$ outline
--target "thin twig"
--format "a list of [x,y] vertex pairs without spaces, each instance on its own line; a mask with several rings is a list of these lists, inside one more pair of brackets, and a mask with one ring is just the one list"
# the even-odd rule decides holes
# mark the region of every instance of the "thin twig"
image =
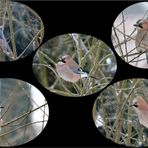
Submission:
[[44,106],[49,104],[46,103],[42,105],[41,106],[27,112],[18,117],[17,117],[14,119],[1,125],[1,127],[7,126],[8,125],[24,117],[29,114],[30,114],[35,111],[39,109],[40,108],[44,107]]
[[11,4],[10,0],[8,0],[7,2],[8,8],[8,12],[9,22],[11,37],[11,39],[13,51],[14,60],[15,59],[17,58],[17,52],[16,48],[15,39],[13,27],[13,23],[12,16],[11,6],[10,2]]

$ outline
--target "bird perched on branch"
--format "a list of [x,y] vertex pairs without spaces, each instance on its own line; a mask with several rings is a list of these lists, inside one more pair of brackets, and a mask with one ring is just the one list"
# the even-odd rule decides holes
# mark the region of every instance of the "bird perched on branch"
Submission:
[[133,25],[137,28],[137,33],[135,41],[136,48],[139,53],[144,53],[145,51],[146,55],[147,63],[148,65],[148,19],[141,19],[137,21],[136,24]]
[[140,124],[141,124],[146,127],[148,128],[148,103],[141,97],[143,96],[139,96],[137,97],[133,100],[133,104],[130,106],[133,106],[138,116]]
[[[59,76],[64,80],[70,82],[75,83],[79,81],[79,79],[88,77],[88,73],[82,70],[79,66],[73,59],[70,55],[65,55],[63,56],[58,59],[58,63],[56,65],[56,70]],[[91,77],[95,79],[96,79],[95,77],[91,76],[89,77]]]

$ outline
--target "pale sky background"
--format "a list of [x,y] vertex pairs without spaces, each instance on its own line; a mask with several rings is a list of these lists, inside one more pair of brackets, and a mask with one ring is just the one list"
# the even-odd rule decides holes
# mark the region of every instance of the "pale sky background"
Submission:
[[[126,19],[125,22],[125,33],[126,35],[130,35],[133,31],[136,28],[133,25],[140,19],[145,15],[146,11],[148,11],[148,2],[140,2],[138,3],[137,3],[128,7],[124,10],[123,9],[124,18]],[[139,58],[134,60],[145,59],[137,63],[137,62],[128,63],[130,64],[137,67],[144,68],[148,68],[148,65],[146,59],[145,60],[146,56],[144,52]],[[114,26],[116,26],[123,22],[122,14],[120,13],[116,19],[115,18]],[[133,40],[128,42],[127,43],[127,47],[128,51],[130,51],[135,48],[135,41]],[[120,44],[124,39],[123,34],[122,34],[117,31],[117,34],[120,41]],[[124,56],[126,52],[125,48],[125,45],[124,43],[121,47],[124,54]],[[123,23],[119,26],[118,25],[118,29],[123,32]],[[128,61],[129,61],[135,57],[135,55],[133,56],[128,56]],[[121,54],[118,48],[115,48],[116,52],[121,56]],[[129,54],[133,53],[137,53],[137,50],[135,49]],[[133,35],[133,37],[135,37],[137,32],[136,30]],[[112,39],[114,47],[116,44]],[[112,35],[114,35],[113,29],[112,31]],[[146,18],[148,15],[147,13]]]
[[[36,88],[34,86],[30,85],[31,87],[31,96],[32,100],[31,100],[33,107],[33,109],[37,108],[37,107],[45,104],[46,102],[46,100],[42,93]],[[43,121],[43,116],[45,121],[46,120],[47,121],[48,119],[49,113],[49,109],[48,105],[45,106],[45,110],[46,116],[43,111],[44,111],[44,107],[42,107],[42,108],[35,111],[36,112],[31,113],[31,118],[32,122],[41,121]],[[41,123],[34,124],[34,128],[36,129],[37,134],[39,134],[42,130],[42,128],[46,126],[47,122],[44,122],[44,123],[45,124]]]

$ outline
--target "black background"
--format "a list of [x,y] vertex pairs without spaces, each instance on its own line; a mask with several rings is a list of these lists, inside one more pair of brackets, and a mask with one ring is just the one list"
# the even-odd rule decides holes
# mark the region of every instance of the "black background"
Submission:
[[[0,78],[15,78],[26,81],[32,84],[40,90],[46,98],[48,102],[50,111],[49,116],[49,120],[47,125],[43,132],[36,138],[30,142],[21,146],[28,147],[74,147],[108,147],[119,146],[107,139],[102,135],[98,131],[93,121],[92,114],[92,110],[93,104],[100,92],[90,96],[74,98],[63,97],[52,93],[48,91],[38,83],[33,74],[32,69],[32,60],[35,53],[23,59],[17,61],[11,62],[1,62],[0,64],[1,70],[0,74]],[[63,2],[39,1],[19,1],[33,9],[39,14],[43,21],[45,28],[45,35],[42,44],[53,37],[63,34],[68,33],[81,33],[91,35],[97,37],[103,41],[113,49],[111,41],[111,28],[114,21],[120,12],[128,6],[137,2],[119,1],[113,2],[109,1],[87,2]],[[127,64],[118,57],[115,53],[117,59],[118,69],[114,79],[111,83],[121,80],[131,78],[148,78],[148,70],[141,69],[131,66]]]

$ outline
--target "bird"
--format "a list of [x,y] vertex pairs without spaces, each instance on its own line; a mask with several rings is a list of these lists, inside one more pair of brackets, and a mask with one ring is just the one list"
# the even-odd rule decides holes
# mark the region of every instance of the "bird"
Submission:
[[[64,55],[60,57],[59,56],[58,63],[54,66],[56,66],[56,71],[57,73],[63,80],[74,83],[78,82],[81,78],[86,78],[88,77],[88,73],[83,70],[80,67],[74,60],[70,55],[66,54],[67,55]],[[96,79],[98,79],[93,76],[89,76],[92,78]]]
[[79,66],[73,59],[70,55],[65,55],[61,57],[59,57],[58,62],[56,65],[56,70],[58,74],[63,80],[74,83],[78,82],[80,78],[83,78],[88,77],[88,74],[82,70]]
[[146,53],[146,57],[147,63],[148,65],[148,19],[140,19],[133,25],[137,28],[137,32],[135,41],[135,45],[138,53],[144,53],[144,52]]
[[134,98],[133,103],[131,106],[133,106],[136,113],[137,113],[139,120],[140,124],[141,124],[147,128],[148,128],[148,103],[144,100],[142,96],[138,96]]

